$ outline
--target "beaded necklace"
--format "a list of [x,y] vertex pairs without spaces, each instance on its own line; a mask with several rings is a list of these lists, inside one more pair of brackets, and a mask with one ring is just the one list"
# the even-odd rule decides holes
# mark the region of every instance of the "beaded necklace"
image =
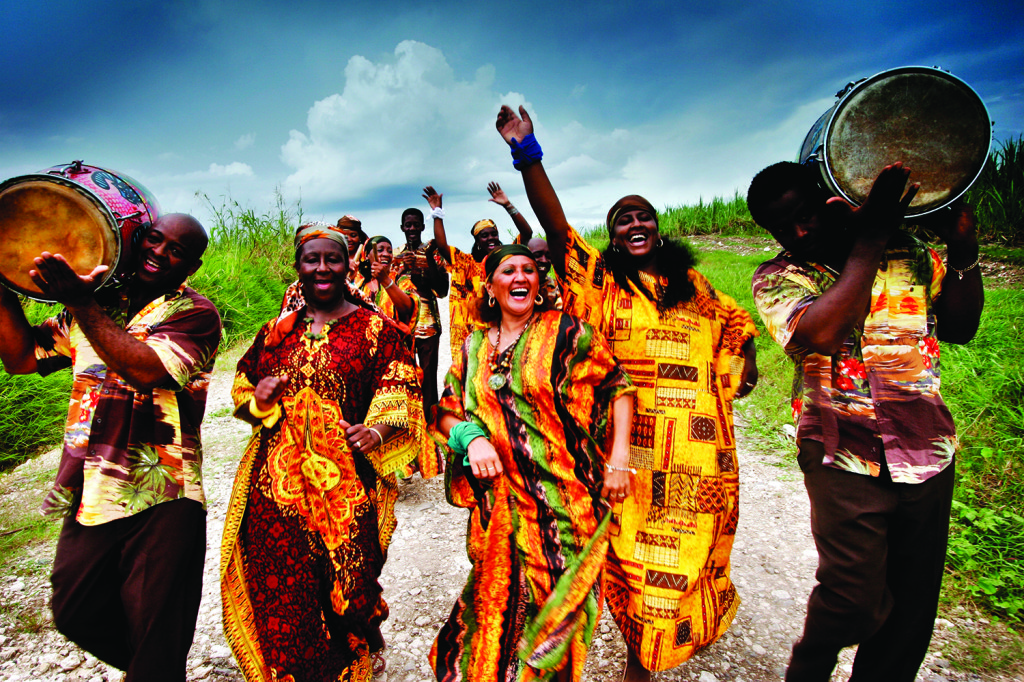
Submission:
[[508,373],[515,348],[536,317],[534,314],[528,321],[514,341],[506,350],[504,355],[499,361],[499,351],[501,336],[501,324],[498,325],[497,337],[493,347],[493,351],[489,366],[492,373],[487,381],[488,385],[492,390],[497,391],[508,383]]

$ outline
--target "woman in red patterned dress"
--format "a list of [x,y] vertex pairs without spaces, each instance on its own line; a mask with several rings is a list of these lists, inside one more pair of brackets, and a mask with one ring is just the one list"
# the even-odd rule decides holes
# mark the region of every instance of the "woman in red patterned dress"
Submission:
[[346,283],[349,259],[344,237],[333,225],[304,225],[296,232],[296,267],[305,304],[266,324],[239,363],[233,392],[237,416],[255,425],[253,436],[240,464],[225,524],[221,570],[225,634],[248,682],[277,680],[294,682],[369,681],[384,645],[379,626],[389,613],[378,580],[395,526],[396,471],[414,458],[423,434],[422,404],[412,358],[396,330],[384,317],[357,305]]

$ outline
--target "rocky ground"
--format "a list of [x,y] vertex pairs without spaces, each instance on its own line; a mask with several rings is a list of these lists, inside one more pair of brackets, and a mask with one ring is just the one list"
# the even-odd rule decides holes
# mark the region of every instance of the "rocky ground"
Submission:
[[[801,633],[805,602],[812,586],[816,557],[808,526],[808,505],[798,469],[775,453],[755,449],[744,438],[742,424],[738,431],[741,480],[741,513],[733,557],[733,576],[742,601],[735,622],[723,639],[679,668],[653,675],[658,681],[681,680],[750,682],[782,679],[791,644]],[[464,548],[466,512],[445,503],[442,476],[426,482],[418,477],[402,484],[397,510],[398,527],[381,581],[392,613],[383,630],[388,643],[386,672],[377,678],[381,682],[432,680],[425,655],[463,584],[469,567]],[[0,574],[0,681],[81,682],[115,682],[122,674],[82,652],[55,631],[49,618],[48,571],[54,547],[48,544],[7,565]],[[203,430],[206,458],[204,468],[208,507],[208,547],[203,598],[196,636],[188,664],[188,681],[224,682],[242,680],[222,634],[218,567],[223,520],[237,463],[250,429],[230,416],[230,387],[234,359],[225,358],[215,375]],[[56,453],[49,453],[0,478],[0,504],[37,505],[56,463]],[[917,679],[929,682],[980,680],[984,678],[952,670],[943,649],[954,646],[957,632],[974,624],[968,617],[938,621],[932,647]],[[620,680],[626,650],[617,629],[606,613],[588,658],[586,680]],[[834,680],[849,676],[852,651],[844,651]]]

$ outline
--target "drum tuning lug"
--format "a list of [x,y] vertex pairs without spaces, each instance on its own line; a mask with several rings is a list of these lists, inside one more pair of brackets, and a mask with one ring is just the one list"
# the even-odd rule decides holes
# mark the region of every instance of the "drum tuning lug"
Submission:
[[862,78],[855,81],[848,82],[846,86],[841,90],[836,93],[836,98],[841,98],[845,96],[852,89],[857,85],[868,79]]
[[135,211],[137,212],[123,216],[122,216],[116,212],[114,212],[115,219],[120,223],[125,221],[139,217],[143,215],[143,211]]
[[83,160],[75,160],[69,165],[68,172],[71,174],[80,174],[83,172],[82,168],[83,164]]

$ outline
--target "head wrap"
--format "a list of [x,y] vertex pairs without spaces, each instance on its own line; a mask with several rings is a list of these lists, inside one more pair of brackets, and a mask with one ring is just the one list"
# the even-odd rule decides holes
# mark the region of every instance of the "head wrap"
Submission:
[[297,249],[313,239],[329,239],[342,245],[347,255],[348,247],[347,240],[339,227],[325,222],[318,221],[301,225],[297,228],[294,240],[294,246]]
[[337,221],[337,227],[357,232],[362,233],[361,221],[349,214],[347,214]]
[[475,237],[482,231],[487,228],[493,228],[497,229],[497,227],[493,220],[489,219],[482,219],[474,224],[471,230],[471,234]]
[[614,225],[620,215],[626,212],[636,210],[643,210],[649,212],[657,225],[658,219],[658,215],[656,210],[650,202],[643,197],[638,195],[628,195],[621,198],[612,206],[607,215],[606,222],[606,226],[610,235],[612,234]]
[[527,257],[536,263],[533,253],[526,246],[519,244],[511,244],[497,247],[488,254],[484,261],[485,277],[489,282],[493,274],[500,264],[509,258],[516,256],[523,256]]

